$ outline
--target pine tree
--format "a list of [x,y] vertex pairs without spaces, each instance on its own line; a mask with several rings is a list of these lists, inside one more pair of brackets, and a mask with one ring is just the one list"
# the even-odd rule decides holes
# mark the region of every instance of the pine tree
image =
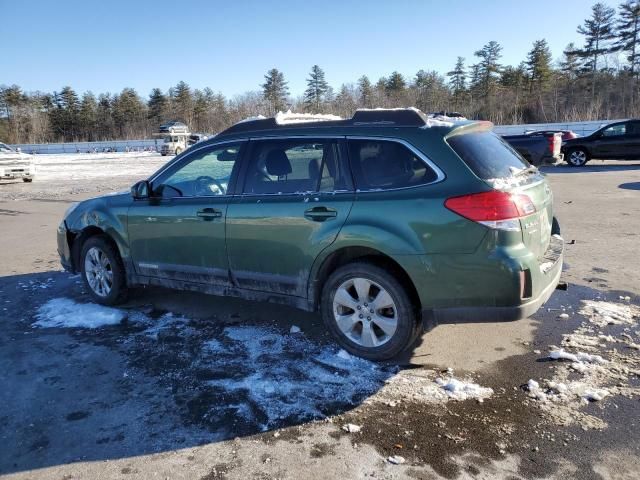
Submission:
[[148,111],[148,117],[154,129],[158,128],[160,124],[167,120],[168,112],[168,99],[159,88],[154,88],[151,92],[147,103]]
[[326,96],[329,90],[329,86],[325,79],[325,73],[318,65],[314,65],[307,80],[307,88],[304,93],[303,97],[304,101],[305,109],[313,113],[321,113],[323,103],[327,100]]
[[79,117],[80,127],[80,131],[84,139],[88,141],[93,141],[97,140],[96,136],[98,103],[92,92],[85,92],[80,103]]
[[559,66],[562,73],[568,80],[572,80],[576,78],[580,72],[580,59],[576,52],[576,47],[574,43],[569,43],[563,52],[563,56],[560,62]]
[[112,99],[109,93],[99,95],[98,100],[97,125],[97,136],[99,140],[105,140],[113,138],[114,134],[113,128],[114,128],[112,104]]
[[177,117],[176,119],[186,123],[188,125],[192,124],[193,114],[193,98],[191,90],[188,84],[181,80],[173,89],[173,94],[174,110]]
[[385,83],[385,89],[387,93],[391,95],[396,94],[403,92],[406,88],[406,82],[403,76],[399,72],[393,71]]
[[373,91],[373,87],[369,79],[365,74],[358,79],[359,104],[365,108],[372,108],[373,104],[373,97],[374,93]]
[[289,91],[283,73],[274,67],[273,69],[269,70],[265,76],[265,82],[262,86],[263,92],[263,98],[267,101],[270,114],[274,114],[280,111],[286,110],[287,104],[287,99]]
[[529,81],[530,88],[530,92],[535,92],[539,94],[547,88],[552,74],[552,65],[551,67],[552,57],[551,52],[545,39],[534,41],[531,51],[527,54],[527,59],[525,63]]
[[446,73],[449,78],[449,83],[454,99],[454,107],[457,111],[460,102],[466,90],[466,73],[464,63],[465,59],[458,55],[454,69]]
[[502,47],[495,41],[491,41],[482,48],[473,54],[481,60],[477,65],[478,70],[477,74],[479,83],[482,91],[482,95],[486,98],[492,94],[498,78],[501,69],[501,65],[498,62],[501,56]]
[[53,96],[55,108],[51,111],[50,118],[50,122],[52,129],[62,141],[71,141],[75,140],[78,134],[78,130],[79,100],[77,95],[73,89],[69,86],[65,86],[59,93],[54,92]]
[[628,0],[619,6],[619,19],[617,23],[617,40],[614,46],[615,49],[626,53],[629,64],[629,70],[632,77],[636,77],[638,73],[640,61],[640,52],[638,52],[638,48],[640,40],[640,1],[636,0]]
[[592,99],[595,95],[595,83],[598,66],[598,59],[613,50],[611,42],[615,37],[615,29],[614,24],[615,10],[601,3],[596,3],[592,8],[592,17],[584,20],[584,25],[580,25],[577,29],[577,32],[585,36],[585,43],[583,48],[575,51],[578,56],[583,59],[583,66],[586,71],[590,71],[592,80],[591,89],[591,93]]

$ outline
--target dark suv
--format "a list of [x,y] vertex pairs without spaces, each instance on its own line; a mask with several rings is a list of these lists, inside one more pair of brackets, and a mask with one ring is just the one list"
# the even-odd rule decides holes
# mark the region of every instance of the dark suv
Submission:
[[133,186],[131,194],[110,195],[82,202],[68,212],[58,230],[58,247],[64,268],[80,272],[94,300],[109,305],[123,302],[131,285],[155,285],[282,303],[311,311],[320,310],[327,327],[347,351],[375,360],[394,356],[413,342],[425,324],[454,321],[498,321],[519,319],[534,313],[551,295],[561,275],[563,243],[553,216],[552,193],[544,177],[493,132],[488,122],[449,123],[430,119],[418,110],[362,110],[347,120],[310,121],[306,116],[298,123],[288,123],[286,116],[242,122],[181,154],[148,179]]
[[566,162],[571,166],[584,166],[590,159],[620,159],[633,160],[640,159],[640,120],[627,120],[606,125],[587,136],[568,140],[563,143],[562,150]]

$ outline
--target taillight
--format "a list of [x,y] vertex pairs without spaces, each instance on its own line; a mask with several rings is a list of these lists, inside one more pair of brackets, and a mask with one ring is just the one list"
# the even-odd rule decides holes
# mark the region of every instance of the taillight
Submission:
[[536,209],[530,197],[524,194],[513,194],[496,190],[448,198],[445,202],[445,207],[454,212],[468,219],[482,224],[491,228],[513,231],[520,231],[520,225],[519,218],[535,213]]
[[555,134],[548,137],[548,143],[549,149],[552,154],[554,153],[555,139]]

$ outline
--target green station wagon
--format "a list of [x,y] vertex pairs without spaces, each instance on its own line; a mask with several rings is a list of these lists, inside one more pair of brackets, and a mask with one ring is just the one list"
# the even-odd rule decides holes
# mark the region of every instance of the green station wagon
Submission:
[[110,195],[81,202],[68,210],[58,230],[58,250],[65,269],[80,272],[93,300],[110,306],[125,301],[129,286],[152,285],[287,304],[309,311],[320,311],[326,325],[341,346],[353,354],[376,360],[388,359],[410,346],[424,329],[442,322],[511,321],[532,315],[552,294],[562,271],[563,242],[553,212],[552,193],[544,177],[493,132],[490,122],[436,122],[415,108],[396,110],[358,110],[350,120],[281,116],[242,122],[182,153],[149,178],[134,185],[130,193]]

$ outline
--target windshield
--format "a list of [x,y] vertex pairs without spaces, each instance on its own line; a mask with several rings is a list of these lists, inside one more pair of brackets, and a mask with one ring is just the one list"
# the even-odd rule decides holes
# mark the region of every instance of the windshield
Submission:
[[13,149],[12,149],[5,144],[4,143],[0,143],[0,152],[6,152],[4,153],[10,152],[14,152]]
[[523,158],[507,143],[493,132],[484,131],[467,133],[453,136],[448,139],[448,143],[452,148],[478,177],[484,180],[512,177],[515,173],[530,167],[529,163]]

